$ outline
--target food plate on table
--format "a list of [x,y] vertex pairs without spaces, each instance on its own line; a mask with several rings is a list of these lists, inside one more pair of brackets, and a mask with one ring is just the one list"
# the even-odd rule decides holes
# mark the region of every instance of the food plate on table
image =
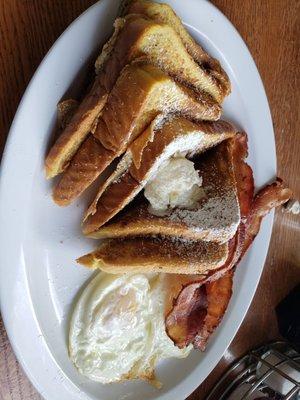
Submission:
[[[54,142],[53,135],[57,121],[56,105],[64,98],[78,98],[88,63],[92,65],[102,46],[111,35],[113,23],[119,12],[119,1],[101,0],[74,21],[57,41],[42,62],[25,93],[13,122],[1,164],[0,199],[0,235],[1,241],[0,264],[1,312],[14,350],[26,373],[45,399],[127,399],[184,399],[203,381],[217,363],[235,335],[247,311],[260,278],[268,248],[273,220],[272,213],[264,219],[259,234],[236,270],[233,281],[232,296],[222,322],[206,343],[194,337],[189,341],[178,332],[176,308],[183,292],[178,291],[166,318],[166,329],[158,343],[165,343],[166,357],[175,353],[175,358],[161,360],[156,369],[156,378],[145,376],[154,385],[142,380],[124,381],[107,385],[89,379],[99,380],[78,362],[76,327],[82,325],[93,294],[100,288],[124,284],[120,271],[138,273],[157,273],[161,268],[167,277],[173,266],[163,262],[166,251],[177,267],[176,273],[180,273],[181,263],[178,251],[174,251],[174,238],[139,238],[132,247],[132,237],[121,240],[117,237],[124,227],[123,218],[128,218],[126,206],[142,190],[156,212],[150,216],[144,211],[143,218],[153,224],[146,233],[172,235],[165,226],[161,206],[166,198],[157,198],[157,184],[152,171],[167,165],[183,170],[192,178],[193,196],[197,194],[197,204],[201,204],[201,185],[210,174],[206,167],[210,163],[216,166],[221,154],[231,165],[222,141],[238,137],[242,144],[246,142],[242,132],[247,132],[249,152],[248,162],[253,170],[256,188],[260,188],[276,177],[276,160],[273,128],[268,104],[262,83],[250,53],[234,27],[212,4],[206,1],[190,0],[187,8],[178,0],[167,1],[180,17],[189,33],[211,56],[220,61],[231,82],[231,95],[221,69],[209,58],[202,72],[212,71],[219,83],[216,90],[208,88],[208,93],[193,96],[189,80],[184,88],[181,80],[175,84],[169,76],[163,76],[156,66],[145,64],[145,59],[125,62],[124,69],[116,84],[122,87],[122,83],[135,82],[138,76],[150,76],[146,94],[154,79],[172,89],[181,102],[165,97],[165,102],[173,105],[168,111],[177,112],[171,117],[161,118],[156,113],[137,139],[131,132],[114,147],[109,137],[101,136],[105,154],[105,166],[124,154],[114,176],[115,163],[111,168],[112,178],[103,182],[94,201],[97,186],[78,197],[81,187],[72,193],[72,205],[59,209],[50,196],[54,185],[54,200],[58,203],[69,203],[58,180],[45,180],[44,167],[45,158]],[[230,240],[240,224],[255,226],[255,217],[248,219],[241,213],[241,219],[232,221],[231,225],[212,239],[218,242],[217,249],[210,243],[213,233],[210,227],[197,232],[196,240],[203,240],[195,253],[194,268],[189,273],[197,275],[190,283],[199,282],[199,276],[209,278],[212,270],[218,271],[230,254],[231,248],[225,240]],[[108,83],[99,103],[96,110],[97,126],[90,122],[94,137],[82,138],[80,143],[95,145],[94,140],[100,137],[98,126],[109,122],[110,92],[115,90],[114,83]],[[116,204],[111,215],[101,215],[101,208],[114,189],[129,184],[125,174],[129,167],[134,178],[134,188]],[[146,165],[144,154],[155,150],[157,131],[168,145],[154,156],[162,162],[153,163],[141,172],[140,166]],[[56,149],[46,161],[47,174],[51,177],[62,171],[71,158],[54,165],[53,160],[58,153]],[[185,200],[181,195],[171,199],[175,208],[183,201],[189,217],[192,197]],[[185,238],[182,244],[186,255],[192,229],[187,225],[179,231]],[[200,178],[192,174],[189,155],[199,157]],[[192,143],[178,139],[175,129],[184,129],[193,138]],[[111,240],[95,251],[95,241],[87,236]],[[267,188],[256,201],[257,210],[271,190]],[[90,271],[92,266],[110,273],[100,280],[98,271]],[[206,281],[205,290],[208,296],[216,284]],[[168,216],[177,230],[176,219],[170,210]],[[231,123],[216,121],[221,113],[220,104],[224,98],[221,118]],[[161,295],[164,285],[160,279],[156,289]],[[142,248],[138,259],[132,248],[136,246]],[[172,186],[169,174],[159,176]],[[184,118],[177,115],[180,107],[185,107]],[[202,248],[206,255],[205,261],[209,268],[203,268]],[[121,211],[121,221],[113,219],[117,211]],[[83,213],[86,217],[83,227],[84,236],[80,227]],[[153,285],[142,280],[131,285]],[[236,201],[238,189],[234,189],[232,201]],[[126,163],[133,154],[134,165]],[[94,174],[84,188],[98,177]],[[127,119],[136,117],[136,112],[131,116],[128,108]],[[135,223],[131,231],[142,230]],[[191,350],[192,343],[196,347],[205,351]],[[182,153],[178,164],[176,160],[180,149]],[[138,207],[145,208],[144,198]],[[185,267],[187,272],[190,264],[186,259]],[[113,251],[121,257],[110,257]],[[89,268],[77,265],[75,259]],[[156,328],[161,322],[152,322]],[[199,214],[200,222],[206,220]],[[275,187],[282,187],[278,180]],[[155,251],[156,257],[149,257]]]

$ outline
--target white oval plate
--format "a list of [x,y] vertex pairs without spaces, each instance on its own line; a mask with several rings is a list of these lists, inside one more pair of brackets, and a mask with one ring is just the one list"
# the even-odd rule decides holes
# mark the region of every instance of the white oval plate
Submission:
[[[71,85],[87,59],[110,34],[117,11],[119,0],[102,0],[90,8],[73,23],[56,42],[41,64],[26,91],[14,120],[3,156],[0,191],[0,268],[1,310],[11,343],[17,356],[28,376],[46,400],[81,400],[93,399],[110,400],[183,399],[201,383],[214,367],[232,340],[246,313],[256,289],[263,267],[269,243],[273,218],[272,214],[266,218],[255,242],[235,274],[234,291],[229,308],[221,325],[212,338],[205,353],[194,351],[188,359],[167,361],[158,367],[158,375],[164,385],[162,389],[158,390],[141,381],[104,386],[90,381],[79,375],[69,360],[67,352],[67,336],[70,311],[76,295],[92,273],[73,262],[76,258],[93,248],[95,242],[83,238],[80,232],[80,220],[85,204],[84,199],[67,208],[59,208],[51,201],[51,183],[45,180],[43,165],[45,155],[56,118],[56,105]],[[268,104],[262,83],[253,60],[241,38],[229,21],[211,3],[201,0],[169,0],[192,34],[211,54],[219,59],[231,78],[233,92],[224,104],[225,117],[234,122],[242,129],[248,132],[250,145],[250,162],[253,168],[257,185],[260,186],[274,176],[276,169],[276,161],[273,129]]]

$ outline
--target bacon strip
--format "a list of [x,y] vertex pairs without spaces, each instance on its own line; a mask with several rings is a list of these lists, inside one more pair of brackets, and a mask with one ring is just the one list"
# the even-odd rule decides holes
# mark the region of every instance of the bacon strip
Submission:
[[258,192],[253,200],[251,209],[247,219],[245,223],[245,236],[242,250],[239,259],[240,260],[247,250],[255,238],[259,231],[263,217],[269,213],[272,209],[281,205],[287,202],[292,196],[292,191],[288,188],[284,186],[283,181],[278,177],[275,182],[266,186]]
[[180,293],[175,302],[173,308],[166,318],[166,330],[168,335],[180,349],[193,342],[195,348],[204,350],[208,339],[220,322],[227,308],[232,292],[233,273],[231,269],[225,273],[222,277],[215,281],[206,283],[197,282],[193,282],[185,286]]
[[203,351],[205,350],[206,344],[210,336],[214,331],[217,327],[221,321],[229,303],[232,294],[233,278],[233,271],[232,269],[216,281],[205,284],[206,293],[207,299],[207,310],[205,318],[193,341],[194,347]]
[[207,313],[207,299],[205,286],[198,282],[194,282],[189,284],[182,290],[177,298],[173,308],[166,318],[166,330],[168,335],[180,349],[193,342],[193,341],[197,334],[199,329],[203,327],[205,318]]
[[[232,292],[232,287],[234,268],[242,258],[259,231],[262,219],[271,209],[287,202],[292,196],[291,190],[285,187],[281,179],[277,178],[275,182],[263,188],[253,197],[254,185],[252,169],[243,161],[247,154],[247,134],[238,134],[233,144],[233,158],[242,220],[236,234],[229,244],[229,254],[226,262],[222,267],[203,276],[198,279],[194,276],[190,276],[190,282],[187,284],[187,275],[175,299],[173,306],[168,312],[165,321],[167,333],[177,346],[181,348],[191,343],[197,348],[203,351],[210,336],[219,324],[227,308]],[[177,279],[178,289],[180,286],[180,275]]]

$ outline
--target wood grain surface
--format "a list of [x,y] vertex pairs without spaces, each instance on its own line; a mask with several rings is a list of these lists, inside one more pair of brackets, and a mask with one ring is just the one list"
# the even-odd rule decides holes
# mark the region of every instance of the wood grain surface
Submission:
[[[264,82],[272,113],[276,138],[278,165],[278,174],[294,189],[295,197],[300,198],[300,131],[299,127],[300,91],[299,51],[300,29],[300,2],[296,0],[216,0],[212,1],[233,23],[247,44],[255,60]],[[22,95],[35,70],[50,47],[67,26],[81,13],[95,1],[92,0],[1,0],[0,5],[0,108],[0,155],[1,155],[11,122]],[[189,400],[204,400],[210,389],[230,363],[250,349],[279,336],[274,309],[276,305],[300,280],[300,249],[299,245],[300,217],[285,214],[277,210],[271,244],[263,275],[249,311],[239,331],[222,360],[210,375],[189,398]],[[15,358],[0,318],[0,400],[32,400],[41,399],[24,374]]]

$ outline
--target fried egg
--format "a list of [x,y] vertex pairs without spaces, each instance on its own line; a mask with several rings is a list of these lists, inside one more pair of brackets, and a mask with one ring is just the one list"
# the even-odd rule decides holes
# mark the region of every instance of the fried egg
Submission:
[[95,381],[106,383],[138,378],[146,379],[159,386],[154,374],[154,368],[160,360],[172,357],[180,358],[187,357],[192,347],[181,349],[177,348],[166,334],[164,316],[164,274],[130,274],[114,275],[100,272],[86,287],[76,305],[71,320],[69,336],[69,349],[70,357],[80,373]]

